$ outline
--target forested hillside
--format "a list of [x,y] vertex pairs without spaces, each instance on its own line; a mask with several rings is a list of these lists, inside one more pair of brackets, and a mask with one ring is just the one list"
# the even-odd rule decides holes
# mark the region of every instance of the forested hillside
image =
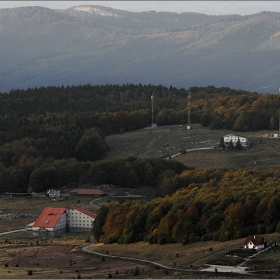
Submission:
[[101,207],[93,226],[93,233],[97,240],[107,243],[128,243],[142,241],[161,244],[173,242],[185,243],[210,240],[222,241],[244,237],[248,235],[280,232],[280,201],[279,196],[280,174],[278,167],[263,171],[235,169],[223,169],[189,170],[162,180],[159,188],[163,194],[173,193],[162,198],[159,197],[149,202],[134,201],[121,204],[111,202]]
[[205,86],[212,84],[218,87],[226,86],[232,88],[265,93],[278,93],[280,64],[279,45],[279,37],[280,14],[276,12],[263,12],[246,16],[234,15],[226,15],[214,16],[196,13],[144,12],[130,12],[98,6],[83,5],[64,9],[50,9],[36,6],[7,9],[0,9],[0,60],[0,91],[8,91],[12,89],[26,89],[30,87],[89,84],[120,84],[127,83],[158,84],[188,88],[194,85]]
[[[191,111],[191,118],[193,123],[199,123],[212,129],[224,128],[228,130],[245,131],[264,129],[277,129],[280,105],[280,95],[260,94],[227,88],[203,87],[192,87],[187,89],[171,87],[167,88],[161,85],[123,84],[125,85],[110,85],[98,86],[86,85],[63,87],[50,87],[32,88],[25,90],[13,90],[8,94],[0,94],[0,160],[1,164],[0,179],[1,192],[10,191],[27,191],[29,187],[39,190],[71,184],[84,183],[88,182],[90,164],[104,158],[107,154],[109,148],[105,141],[105,136],[143,128],[151,124],[151,95],[154,95],[154,121],[159,125],[186,124],[188,116],[187,105],[187,97],[190,91],[192,96]],[[107,183],[109,179],[105,176],[95,177],[94,181],[101,183]],[[144,179],[139,175],[137,181],[143,185]]]

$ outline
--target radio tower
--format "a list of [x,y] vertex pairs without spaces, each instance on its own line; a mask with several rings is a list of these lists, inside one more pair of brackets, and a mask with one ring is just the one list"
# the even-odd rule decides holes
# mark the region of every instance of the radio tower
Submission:
[[189,94],[187,98],[188,98],[187,107],[188,105],[188,116],[187,129],[189,130],[191,127],[191,119],[190,114],[191,100],[191,95],[189,91]]

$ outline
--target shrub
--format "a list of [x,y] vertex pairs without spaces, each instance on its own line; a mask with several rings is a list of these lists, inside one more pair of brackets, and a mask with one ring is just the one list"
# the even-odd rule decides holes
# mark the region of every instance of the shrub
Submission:
[[136,267],[133,272],[133,276],[135,276],[139,275],[139,269],[140,268]]
[[31,270],[29,270],[28,273],[28,275],[33,275],[33,271]]
[[112,274],[110,272],[108,275],[108,278],[112,278]]

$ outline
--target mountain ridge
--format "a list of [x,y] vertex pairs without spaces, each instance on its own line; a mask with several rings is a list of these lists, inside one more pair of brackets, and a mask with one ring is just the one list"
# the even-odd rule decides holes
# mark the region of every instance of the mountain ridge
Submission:
[[192,86],[225,86],[252,91],[276,93],[280,67],[279,49],[280,45],[280,13],[272,12],[263,12],[248,16],[231,15],[227,16],[211,16],[195,13],[175,13],[150,11],[141,13],[124,11],[100,6],[87,6],[81,5],[62,10],[43,8],[38,6],[8,9],[0,9],[0,58],[3,63],[0,69],[0,93],[15,88],[23,88],[52,85],[128,83],[159,84],[188,88]]

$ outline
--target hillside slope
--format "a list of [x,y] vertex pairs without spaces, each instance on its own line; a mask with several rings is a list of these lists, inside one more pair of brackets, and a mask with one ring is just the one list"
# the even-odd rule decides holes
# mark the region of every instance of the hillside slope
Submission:
[[55,10],[39,7],[29,7],[0,10],[0,58],[2,62],[0,69],[1,80],[0,91],[6,91],[12,88],[23,88],[52,85],[103,84],[113,83],[118,84],[127,83],[160,84],[168,86],[184,87],[213,85],[218,87],[224,86],[252,91],[278,93],[278,76],[280,70],[279,41],[280,35],[279,31],[280,13],[264,12],[249,16],[232,15],[228,16],[210,16],[193,13],[161,13],[155,12],[133,13],[96,6],[79,6],[64,10]]

